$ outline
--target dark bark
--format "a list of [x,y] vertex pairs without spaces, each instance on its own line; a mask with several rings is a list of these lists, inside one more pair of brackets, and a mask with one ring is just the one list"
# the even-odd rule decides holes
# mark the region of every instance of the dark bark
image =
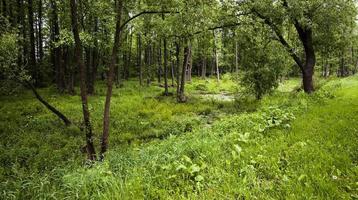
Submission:
[[29,66],[30,64],[30,66],[32,78],[35,80],[35,85],[37,86],[39,83],[38,71],[37,67],[36,58],[36,45],[35,36],[34,23],[33,6],[33,2],[32,0],[28,0],[28,19],[29,27],[30,43]]
[[176,49],[176,75],[177,91],[177,98],[179,102],[180,86],[180,56],[179,58],[180,54],[180,46],[179,42],[177,42],[175,43]]
[[312,30],[310,29],[304,29],[301,27],[296,23],[295,24],[296,29],[299,34],[300,39],[304,47],[305,55],[305,63],[303,67],[303,69],[301,69],[303,77],[303,87],[305,92],[309,94],[313,92],[314,92],[313,80],[314,68],[316,61],[315,51],[314,50],[312,38]]
[[[171,86],[174,87],[175,83],[174,85],[175,80],[174,82],[175,78],[175,64],[173,60],[171,60],[171,82],[172,82]],[[172,56],[172,52],[170,50],[170,54],[169,58],[173,57]]]
[[74,57],[72,55],[74,54],[73,49],[68,46],[65,46],[59,50],[61,50],[60,64],[59,65],[61,66],[60,71],[60,76],[64,81],[64,86],[67,90],[67,93],[71,95],[74,95],[75,93],[74,85],[76,72],[76,69],[70,64],[71,60],[74,60]]
[[[56,84],[58,89],[60,92],[64,92],[66,87],[65,82],[65,67],[62,63],[62,52],[61,47],[55,46],[53,46],[53,53],[52,51],[53,56],[52,60],[54,68],[56,80]],[[59,40],[60,34],[60,30],[59,26],[58,17],[57,4],[55,0],[51,0],[52,14],[51,21],[52,25],[51,34],[51,39],[53,43],[57,43]]]
[[[272,20],[258,12],[256,9],[251,10],[260,18],[264,20],[264,21],[273,31],[276,35],[279,42],[283,45],[290,55],[294,60],[301,70],[303,83],[303,87],[304,91],[308,94],[314,92],[313,80],[314,68],[316,61],[315,51],[313,46],[312,29],[309,27],[305,27],[301,25],[297,19],[292,17],[291,19],[299,36],[299,39],[304,47],[305,59],[304,63],[295,52],[294,48],[291,47],[282,35],[280,30]],[[289,6],[286,0],[283,0],[283,6],[289,11]]]
[[186,45],[184,49],[184,58],[183,62],[181,78],[180,85],[179,93],[178,98],[178,102],[181,103],[182,103],[186,102],[185,89],[186,71],[186,70],[188,67],[191,54],[191,49],[189,45],[185,42]]
[[2,16],[7,17],[7,4],[6,0],[2,0],[1,2],[2,2],[1,6],[3,7],[0,9],[1,13]]
[[206,74],[207,72],[206,73],[207,64],[205,55],[202,55],[202,65],[201,74],[202,78],[206,78]]
[[158,70],[157,72],[159,86],[161,84],[162,68],[162,55],[161,44],[161,40],[159,40],[158,55]]
[[143,84],[143,80],[142,63],[142,48],[141,35],[142,34],[138,33],[137,40],[138,45],[137,52],[137,62],[139,73],[139,78],[140,86],[144,85]]
[[83,114],[85,126],[86,139],[87,151],[88,159],[91,160],[95,160],[96,158],[95,147],[94,149],[93,138],[92,129],[90,119],[90,113],[88,107],[87,97],[86,76],[86,72],[85,67],[83,62],[81,42],[80,40],[78,27],[77,10],[77,5],[76,0],[70,0],[71,6],[71,19],[72,29],[74,37],[75,43],[75,54],[76,62],[79,68],[80,74],[80,83],[81,97]]
[[37,99],[49,110],[62,120],[65,124],[66,126],[70,126],[72,124],[70,120],[63,114],[58,110],[47,102],[47,101],[43,99],[39,93],[38,93],[36,89],[32,84],[31,82],[27,81],[26,81],[22,84],[26,87],[28,87],[32,91],[36,98]]
[[128,66],[126,68],[125,75],[125,79],[128,80],[130,76],[130,69],[132,61],[132,51],[133,37],[133,33],[131,33],[129,37],[129,45],[128,60],[127,64]]
[[340,55],[340,64],[339,75],[337,76],[344,77],[345,77],[345,73],[346,75],[345,70],[346,72],[345,67],[345,60],[344,49],[342,49]]
[[148,44],[146,48],[146,52],[145,57],[146,63],[145,68],[146,66],[145,72],[146,78],[146,82],[147,86],[149,86],[151,82],[150,72],[152,63],[152,45],[150,44]]
[[239,70],[239,62],[238,47],[238,43],[236,40],[235,45],[235,72],[238,76]]
[[43,14],[42,16],[42,2],[43,4],[42,0],[39,0],[38,5],[38,46],[39,58],[40,64],[43,60],[44,55],[43,48],[43,41],[42,26],[43,22],[42,21]]
[[114,43],[112,51],[111,62],[109,69],[107,81],[107,91],[104,110],[103,125],[103,130],[101,144],[101,148],[100,159],[103,160],[104,158],[104,153],[107,151],[108,147],[109,128],[110,124],[110,108],[112,92],[113,85],[114,71],[117,60],[117,55],[119,50],[120,44],[121,28],[120,30],[121,24],[122,10],[123,2],[124,1],[120,0],[118,2],[118,9],[116,6],[116,11],[117,15],[116,20],[116,29],[114,39]]
[[[92,63],[91,70],[91,75],[90,73],[91,78],[90,79],[91,81],[88,87],[88,92],[93,95],[95,92],[95,83],[97,75],[97,71],[99,62],[98,47],[98,41],[96,37],[94,41],[94,46],[92,52],[92,60],[91,65]],[[95,35],[98,31],[98,20],[97,18],[95,20],[94,33]]]
[[[23,6],[23,1],[21,0],[17,0],[17,6],[16,4],[17,10],[17,24],[21,24],[21,25],[18,30],[18,35],[21,36],[25,27],[23,27],[23,10],[22,12]],[[24,60],[23,61],[24,56],[23,51],[24,46],[24,42],[23,40],[19,40],[18,42],[19,46],[19,49],[17,62],[18,66],[23,66]]]
[[165,39],[163,40],[164,56],[164,89],[165,87],[164,95],[167,96],[169,95],[168,88],[168,57],[167,40]]
[[[128,55],[128,51],[129,53],[128,49],[123,49],[122,57],[123,61],[123,66],[122,75],[123,79],[127,80],[126,76],[128,69],[128,62],[129,64]],[[128,37],[129,31],[126,31],[125,38],[124,36],[123,46],[124,46],[128,45],[129,41],[128,43]]]

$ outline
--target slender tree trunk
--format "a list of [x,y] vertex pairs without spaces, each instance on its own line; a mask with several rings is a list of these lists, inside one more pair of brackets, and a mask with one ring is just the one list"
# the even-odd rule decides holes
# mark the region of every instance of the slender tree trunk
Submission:
[[179,102],[180,90],[180,56],[179,58],[180,54],[180,46],[179,42],[177,42],[175,43],[176,49],[176,70],[177,68],[176,73],[177,71],[176,75],[177,91],[177,99]]
[[188,63],[186,71],[187,71],[187,76],[186,78],[188,82],[191,82],[192,80],[192,52],[190,52],[188,60]]
[[137,48],[137,62],[139,73],[139,78],[140,86],[144,85],[143,84],[143,80],[142,63],[142,50],[141,35],[142,34],[138,33],[137,38],[138,47]]
[[167,40],[165,39],[163,40],[164,56],[164,86],[165,88],[164,95],[167,96],[169,95],[168,88],[168,57]]
[[114,43],[112,51],[111,62],[110,67],[109,65],[109,70],[107,82],[107,91],[104,110],[103,125],[103,130],[101,144],[101,148],[100,159],[103,160],[104,158],[104,153],[107,151],[108,147],[109,128],[110,124],[110,108],[112,92],[113,85],[114,71],[117,59],[117,55],[119,50],[120,44],[121,29],[120,31],[121,24],[122,10],[123,2],[124,1],[120,0],[116,3],[118,4],[118,8],[117,9],[117,5],[115,9],[117,14],[116,23],[116,29],[114,39]]
[[238,43],[236,40],[235,45],[235,72],[238,76],[239,70],[239,62],[238,47]]
[[202,67],[201,74],[202,78],[204,78],[205,80],[206,76],[206,70],[207,64],[205,55],[203,55],[202,58]]
[[93,59],[92,61],[93,55],[92,57],[93,51],[94,50],[90,47],[86,47],[85,50],[85,59],[86,67],[87,89],[87,93],[88,95],[92,95],[93,82],[92,79],[92,69],[93,63],[92,65]]
[[151,60],[152,56],[152,47],[150,43],[146,48],[147,50],[146,59],[147,61],[145,73],[146,75],[146,85],[149,86],[151,82],[150,71],[151,71],[152,59]]
[[90,119],[90,113],[88,107],[87,97],[86,76],[86,72],[85,67],[83,62],[81,42],[80,40],[78,27],[77,10],[77,4],[76,0],[70,0],[71,6],[71,19],[72,29],[74,37],[75,43],[75,54],[77,65],[79,66],[80,74],[80,83],[81,97],[83,114],[85,126],[86,140],[88,159],[90,160],[94,160],[96,159],[96,155],[95,150],[93,143],[93,137],[91,124]]
[[6,0],[2,0],[1,2],[2,2],[1,6],[2,6],[0,10],[2,12],[1,15],[7,18],[7,7]]
[[[53,64],[56,74],[56,83],[57,87],[60,92],[64,92],[66,87],[65,82],[65,67],[62,63],[62,56],[61,47],[58,47],[54,46],[53,49],[53,58],[52,60]],[[60,35],[60,31],[59,27],[57,9],[57,4],[55,0],[51,0],[52,14],[52,28],[51,39],[53,43],[58,43]]]
[[31,82],[30,82],[27,81],[23,83],[24,86],[30,88],[33,93],[38,100],[49,110],[62,120],[65,124],[66,126],[70,126],[72,124],[70,120],[67,117],[54,107],[41,97],[41,96],[37,91],[35,87],[33,86]]
[[38,52],[39,50],[39,54],[40,64],[43,60],[44,55],[43,48],[43,42],[42,25],[42,5],[43,7],[42,2],[43,4],[42,0],[39,0],[38,5],[38,37],[39,45],[38,45],[39,47]]
[[[128,69],[128,49],[126,48],[127,49],[123,49],[122,55],[123,61],[123,65],[122,76],[125,81],[127,79],[126,76]],[[128,35],[129,35],[128,31],[127,31],[124,37],[123,46],[127,46],[129,42],[128,41],[128,37],[129,39]]]
[[127,69],[125,75],[125,79],[128,80],[130,76],[130,69],[129,71],[132,61],[131,63],[132,59],[132,47],[133,37],[133,33],[130,33],[129,45],[128,60],[128,64]]
[[157,74],[158,84],[161,85],[162,68],[162,55],[161,44],[161,40],[159,40],[158,53],[158,67]]
[[219,65],[219,61],[217,49],[216,40],[216,36],[215,31],[213,31],[214,37],[214,50],[215,62],[215,66],[217,79],[218,83],[220,80],[220,76]]
[[191,54],[191,47],[185,42],[184,55],[183,67],[182,69],[181,80],[179,93],[178,100],[179,103],[183,103],[186,102],[185,89],[186,71],[186,70],[188,67]]
[[36,87],[39,83],[38,71],[36,61],[36,47],[35,36],[34,23],[33,6],[33,2],[32,0],[28,0],[28,17],[29,27],[30,33],[29,31],[30,37],[30,53],[29,62],[31,69],[31,74],[33,78],[35,81],[35,83]]
[[[17,24],[21,24],[21,27],[20,25],[18,35],[21,36],[25,28],[24,26],[23,19],[24,18],[23,13],[23,0],[17,0]],[[19,45],[18,60],[17,62],[18,66],[23,66],[24,60],[23,60],[25,55],[23,54],[24,50],[24,40],[25,38],[21,39],[23,40],[19,40]]]
[[[171,80],[172,84],[171,82],[171,87],[174,87],[174,84],[175,80],[174,82],[175,78],[175,65],[173,60],[171,60]],[[172,56],[172,51],[170,51],[170,55],[169,58],[173,57]]]
[[[94,41],[94,46],[92,54],[92,60],[91,75],[91,84],[90,84],[88,92],[93,95],[95,92],[95,83],[97,76],[97,70],[99,62],[98,47],[98,40],[96,37]],[[95,35],[98,31],[98,18],[96,18],[95,21],[94,33]]]

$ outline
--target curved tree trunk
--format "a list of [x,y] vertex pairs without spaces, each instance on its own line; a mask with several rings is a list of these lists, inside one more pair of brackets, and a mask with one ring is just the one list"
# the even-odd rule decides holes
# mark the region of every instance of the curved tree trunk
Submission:
[[27,81],[26,81],[22,84],[26,87],[30,88],[33,93],[38,100],[49,110],[57,116],[64,122],[66,126],[70,126],[72,124],[70,120],[63,114],[61,112],[51,105],[44,99],[41,96],[37,91],[35,87],[33,86],[31,82]]

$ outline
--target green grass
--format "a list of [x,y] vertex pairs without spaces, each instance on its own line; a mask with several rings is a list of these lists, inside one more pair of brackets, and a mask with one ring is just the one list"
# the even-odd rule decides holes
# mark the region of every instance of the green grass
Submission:
[[[0,183],[1,192],[0,199],[180,199],[358,199],[358,82],[358,76],[348,78],[320,81],[319,91],[310,96],[294,91],[299,85],[299,79],[288,80],[276,91],[259,102],[244,101],[222,102],[218,100],[199,98],[200,94],[208,94],[235,93],[239,88],[228,78],[218,83],[214,80],[194,80],[188,87],[189,102],[185,104],[176,104],[174,97],[162,97],[162,89],[155,86],[139,88],[135,80],[124,83],[124,87],[115,89],[113,97],[111,120],[110,151],[105,162],[97,164],[89,169],[84,163],[84,155],[80,154],[79,149],[84,140],[83,134],[74,127],[64,128],[62,123],[35,101],[28,91],[16,97],[0,97],[1,103],[0,129],[2,139],[0,143]],[[78,96],[58,95],[53,88],[41,89],[42,94],[78,124],[81,119],[81,109]],[[90,109],[96,137],[100,136],[104,89],[103,85],[98,85],[97,95],[90,98]]]

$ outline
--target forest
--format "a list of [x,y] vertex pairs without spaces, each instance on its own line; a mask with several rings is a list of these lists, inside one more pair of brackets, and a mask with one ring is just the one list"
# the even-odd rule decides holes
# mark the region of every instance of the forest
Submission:
[[358,0],[0,0],[0,199],[218,199],[358,199]]

